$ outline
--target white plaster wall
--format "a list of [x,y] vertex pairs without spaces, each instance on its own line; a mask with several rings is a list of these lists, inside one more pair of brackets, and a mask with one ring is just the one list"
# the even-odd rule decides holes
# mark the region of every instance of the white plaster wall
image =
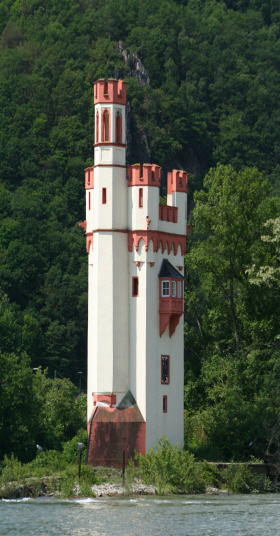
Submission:
[[[86,214],[87,228],[87,232],[91,232],[93,230],[93,226],[94,198],[94,189],[89,189],[91,190],[86,190]],[[89,211],[89,193],[90,195],[90,200],[91,198],[90,204],[91,208]]]
[[117,403],[129,389],[129,369],[128,316],[128,297],[127,293],[128,267],[127,234],[108,231],[94,232],[94,242],[93,251],[88,258],[93,262],[89,264],[88,333],[88,419],[93,408],[92,393],[112,393],[117,394]]
[[[94,177],[94,200],[93,223],[93,229],[118,229],[127,230],[127,189],[126,172],[125,168],[111,166],[105,167],[96,167]],[[106,204],[102,204],[102,188],[107,188],[107,200]]]
[[[140,410],[146,422],[146,449],[151,448],[165,434],[171,442],[183,445],[183,412],[184,390],[183,386],[184,374],[183,358],[184,354],[183,325],[183,315],[171,339],[169,337],[169,324],[161,338],[159,334],[159,283],[158,276],[163,258],[167,258],[175,266],[183,266],[183,257],[179,248],[177,255],[158,252],[153,254],[155,264],[152,268],[148,260],[152,252],[152,242],[150,242],[149,251],[145,252],[143,239],[139,245],[138,253],[134,250],[129,255],[129,277],[132,281],[132,276],[139,276],[139,297],[130,299],[130,387],[137,401]],[[161,385],[161,355],[170,355],[170,374],[171,380],[169,385]],[[163,413],[163,395],[167,395],[168,413]],[[140,263],[140,267],[136,267],[135,261],[136,257]],[[131,297],[131,282],[130,283],[130,295]]]
[[127,237],[127,233],[113,233],[112,242],[113,242],[112,255],[113,296],[113,386],[112,391],[115,393],[126,393],[129,388],[129,338],[128,334],[129,318],[128,278],[128,260]]
[[[127,188],[128,192],[128,228],[132,230],[146,230],[147,226],[146,215],[151,219],[149,230],[158,230],[159,220],[159,188],[152,186],[133,186]],[[139,189],[143,187],[143,207],[139,207]]]
[[107,141],[108,145],[104,146],[105,145],[95,147],[94,152],[94,162],[95,166],[97,165],[101,165],[105,166],[114,164],[120,166],[126,166],[126,151],[124,147],[112,146]]

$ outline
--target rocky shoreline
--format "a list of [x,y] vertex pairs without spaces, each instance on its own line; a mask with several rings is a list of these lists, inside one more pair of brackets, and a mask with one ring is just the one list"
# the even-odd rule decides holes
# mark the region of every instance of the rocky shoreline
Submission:
[[[44,497],[60,497],[61,477],[49,477],[37,478],[30,478],[23,482],[10,482],[1,488],[0,493],[0,499],[17,499],[29,497],[31,498]],[[133,483],[128,486],[118,483],[112,483],[108,482],[100,485],[94,485],[90,488],[97,498],[106,497],[117,497],[133,495],[157,495],[157,491],[155,486],[144,484],[140,482]],[[210,495],[228,495],[229,491],[211,487],[213,488],[207,488],[205,494]],[[77,484],[73,490],[72,498],[80,497],[80,491],[79,484]],[[202,494],[198,491],[193,492],[197,494]]]

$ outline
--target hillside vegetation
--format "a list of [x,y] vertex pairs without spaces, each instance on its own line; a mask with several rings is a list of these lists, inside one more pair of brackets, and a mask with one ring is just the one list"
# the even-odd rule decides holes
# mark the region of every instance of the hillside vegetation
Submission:
[[[277,247],[279,236],[276,223],[264,228],[264,223],[279,216],[280,146],[279,141],[280,107],[278,92],[280,77],[280,1],[150,0],[2,0],[0,6],[0,344],[1,359],[0,382],[0,433],[7,436],[3,453],[12,450],[20,455],[19,443],[36,440],[36,433],[40,433],[40,419],[34,417],[30,436],[30,415],[22,415],[16,438],[8,414],[6,390],[8,384],[12,401],[17,391],[16,380],[9,383],[10,363],[14,364],[21,384],[20,367],[48,367],[49,376],[56,370],[77,384],[80,370],[85,390],[87,329],[87,257],[83,232],[77,224],[85,218],[83,168],[93,164],[94,116],[92,85],[100,77],[119,77],[127,80],[131,114],[129,134],[133,157],[141,161],[144,152],[136,153],[140,136],[151,160],[163,167],[163,195],[167,170],[180,167],[190,172],[190,216],[195,229],[188,240],[186,311],[186,445],[202,456],[204,452],[227,459],[236,456],[240,459],[278,452],[279,376],[279,295]],[[122,47],[137,55],[148,73],[150,84],[142,85],[122,56]],[[29,397],[36,375],[28,377],[24,393]],[[267,278],[257,275],[266,265],[274,277]]]

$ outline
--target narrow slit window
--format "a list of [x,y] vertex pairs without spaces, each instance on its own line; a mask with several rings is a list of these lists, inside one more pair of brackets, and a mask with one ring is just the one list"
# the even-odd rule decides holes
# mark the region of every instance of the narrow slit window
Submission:
[[102,204],[106,204],[107,202],[107,190],[106,188],[102,188]]
[[170,282],[168,281],[162,281],[162,296],[165,297],[169,297],[170,293]]
[[116,116],[116,143],[122,143],[122,119],[119,111],[117,111]]
[[172,281],[172,297],[176,297],[176,281]]
[[161,384],[169,384],[170,382],[170,367],[169,356],[163,356],[162,354],[161,359]]
[[163,395],[163,413],[167,413],[167,395]]
[[133,277],[132,280],[132,297],[138,297],[139,295],[139,278],[137,277]]
[[180,280],[177,284],[177,294],[178,298],[181,298],[182,296],[182,284]]
[[143,188],[139,188],[139,208],[143,208]]
[[96,143],[98,143],[99,139],[99,114],[97,111],[96,116]]
[[90,211],[91,209],[91,194],[89,191],[88,200],[88,207]]

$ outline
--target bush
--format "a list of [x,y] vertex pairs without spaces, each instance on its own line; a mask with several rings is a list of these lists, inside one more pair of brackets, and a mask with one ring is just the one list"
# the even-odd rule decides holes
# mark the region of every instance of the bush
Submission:
[[139,464],[141,477],[142,481],[148,484],[155,485],[159,494],[170,492],[190,493],[196,490],[205,491],[205,485],[202,474],[202,468],[200,464],[196,464],[194,460],[194,455],[184,449],[172,444],[164,437],[155,445],[154,449],[149,449],[145,457],[140,454],[136,454],[136,459]]

